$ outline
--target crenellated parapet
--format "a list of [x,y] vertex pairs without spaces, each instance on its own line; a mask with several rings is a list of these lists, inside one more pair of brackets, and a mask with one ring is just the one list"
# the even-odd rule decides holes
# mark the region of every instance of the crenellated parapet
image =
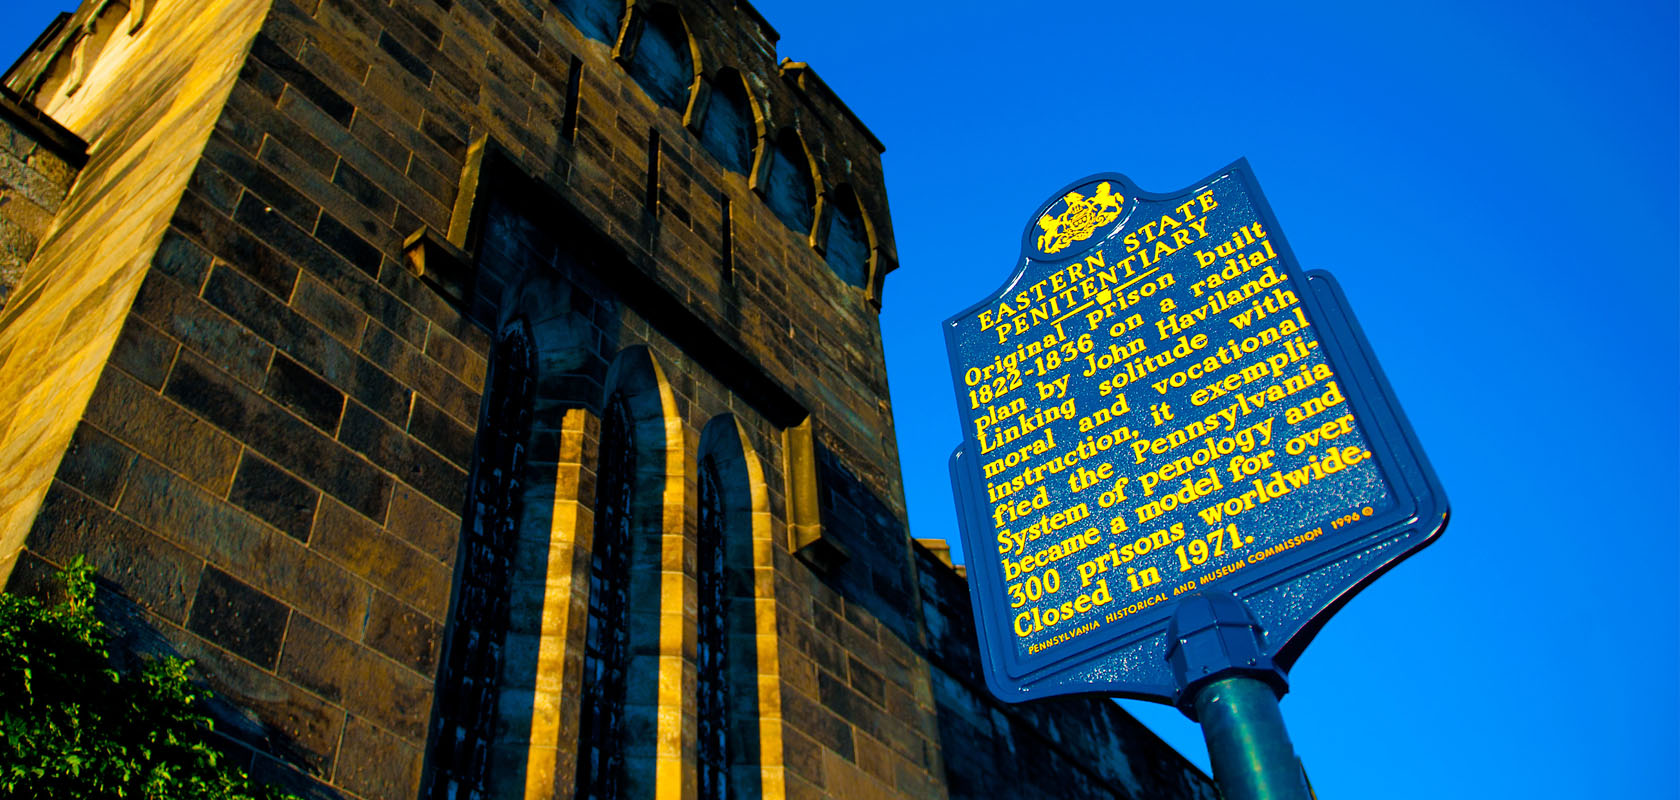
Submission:
[[[790,229],[805,234],[812,250],[826,259],[845,282],[864,289],[878,307],[883,277],[897,266],[880,160],[884,146],[817,75],[809,65],[776,57],[776,33],[745,0],[719,7],[704,2],[628,2],[622,11],[611,54],[658,103],[681,112],[684,126],[725,169],[744,175],[751,190],[774,208]],[[562,13],[585,35],[599,31],[617,3],[560,3]],[[730,148],[738,119],[745,147]],[[808,188],[809,195],[782,196]]]

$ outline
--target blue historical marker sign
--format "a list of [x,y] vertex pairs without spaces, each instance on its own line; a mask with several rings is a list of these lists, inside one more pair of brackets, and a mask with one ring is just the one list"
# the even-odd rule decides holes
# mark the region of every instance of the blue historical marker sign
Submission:
[[1446,499],[1339,291],[1327,274],[1302,272],[1243,160],[1181,192],[1150,195],[1119,174],[1100,174],[1069,185],[1032,214],[1016,270],[999,292],[944,322],[964,440],[950,461],[988,683],[998,697],[1011,701],[1065,693],[1096,692],[1174,702],[1179,691],[1167,660],[1166,628],[1178,598],[1194,591],[1231,592],[1244,601],[1264,626],[1268,653],[1286,669],[1327,618],[1370,580],[1438,536],[1447,518]]

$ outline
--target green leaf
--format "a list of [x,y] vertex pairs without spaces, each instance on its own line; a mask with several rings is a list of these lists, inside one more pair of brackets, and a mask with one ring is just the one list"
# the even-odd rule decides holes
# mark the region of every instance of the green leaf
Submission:
[[94,568],[78,555],[60,573],[66,600],[50,607],[33,598],[0,593],[0,797],[88,797],[211,798],[294,797],[275,788],[255,782],[208,740],[213,726],[198,706],[210,694],[193,681],[190,662],[169,658],[147,660],[130,674],[114,669],[104,648],[105,629],[95,614]]

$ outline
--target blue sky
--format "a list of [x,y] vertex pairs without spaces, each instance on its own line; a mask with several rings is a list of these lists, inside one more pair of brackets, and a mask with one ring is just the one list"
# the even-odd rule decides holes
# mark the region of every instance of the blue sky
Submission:
[[[1677,274],[1677,100],[1676,9],[1673,3],[1532,3],[1290,4],[934,3],[761,0],[757,6],[782,35],[780,54],[810,63],[887,145],[885,164],[902,269],[888,278],[882,317],[913,536],[954,537],[954,513],[944,460],[959,439],[938,322],[995,289],[1010,273],[1028,213],[1062,185],[1094,171],[1121,171],[1149,191],[1175,191],[1237,158],[1247,156],[1301,262],[1337,274],[1453,503],[1453,522],[1441,540],[1376,583],[1333,619],[1297,664],[1282,711],[1321,797],[1677,797],[1677,524]],[[0,8],[0,53],[18,54],[61,3],[15,0]],[[1127,706],[1194,760],[1207,764],[1198,729],[1173,710],[1131,702]]]
[[[938,322],[992,292],[1011,272],[1026,217],[1055,190],[1091,172],[1121,171],[1149,191],[1176,191],[1240,156],[1248,158],[1302,264],[1335,272],[1453,502],[1453,522],[1439,541],[1377,582],[1332,620],[1296,665],[1282,711],[1319,794],[1327,798],[1512,797],[1676,797],[1677,422],[1677,25],[1673,3],[1607,3],[1592,11],[1561,3],[1267,4],[1051,4],[854,2],[820,10],[794,0],[765,0],[757,6],[782,33],[781,54],[810,63],[881,138],[902,268],[887,279],[883,326],[914,536],[955,536],[945,460],[959,438]],[[1198,728],[1172,709],[1129,701],[1126,706],[1197,762],[1207,764]]]

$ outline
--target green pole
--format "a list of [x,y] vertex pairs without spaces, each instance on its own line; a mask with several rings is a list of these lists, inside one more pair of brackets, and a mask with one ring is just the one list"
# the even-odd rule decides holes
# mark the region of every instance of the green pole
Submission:
[[1167,656],[1179,688],[1175,703],[1182,712],[1202,725],[1216,781],[1225,800],[1314,800],[1285,728],[1278,701],[1288,688],[1287,674],[1269,654],[1260,623],[1242,599],[1230,592],[1196,592],[1182,597],[1169,623]]
[[1238,675],[1211,681],[1199,689],[1194,702],[1196,716],[1201,723],[1215,777],[1224,800],[1312,800],[1302,770],[1286,731],[1276,694],[1271,686],[1255,678]]

